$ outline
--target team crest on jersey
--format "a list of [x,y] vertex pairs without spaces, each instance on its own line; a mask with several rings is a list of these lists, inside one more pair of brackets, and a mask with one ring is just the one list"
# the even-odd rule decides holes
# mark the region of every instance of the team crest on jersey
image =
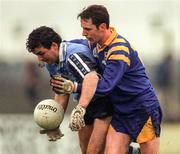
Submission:
[[106,61],[105,58],[102,62],[102,64],[106,65]]
[[105,51],[104,54],[104,59],[107,59],[107,53],[109,52]]
[[96,47],[93,49],[93,56],[96,58],[98,58],[98,51]]
[[107,57],[107,52],[104,52],[104,57],[102,61],[103,64],[106,65]]

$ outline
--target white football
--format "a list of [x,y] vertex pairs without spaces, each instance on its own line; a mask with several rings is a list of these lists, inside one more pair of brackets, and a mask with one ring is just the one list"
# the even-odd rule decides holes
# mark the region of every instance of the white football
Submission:
[[43,100],[37,104],[34,110],[34,119],[37,124],[42,128],[49,130],[57,128],[61,123],[63,119],[64,115],[64,111],[63,107],[54,100],[52,99],[47,99]]

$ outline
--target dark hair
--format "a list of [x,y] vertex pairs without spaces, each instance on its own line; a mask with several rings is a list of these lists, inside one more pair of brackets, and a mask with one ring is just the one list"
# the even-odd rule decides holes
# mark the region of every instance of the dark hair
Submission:
[[59,46],[62,41],[62,40],[59,34],[56,33],[52,28],[44,26],[40,26],[42,27],[39,27],[35,29],[29,34],[26,44],[26,49],[30,52],[32,52],[35,48],[43,46],[45,48],[50,49],[50,48],[52,44],[52,42],[54,42],[58,44],[58,48]]
[[106,23],[108,29],[109,27],[109,14],[106,8],[102,5],[91,5],[87,7],[88,8],[83,9],[81,13],[78,14],[77,18],[81,17],[79,18],[84,19],[92,19],[92,23],[98,28],[101,23]]

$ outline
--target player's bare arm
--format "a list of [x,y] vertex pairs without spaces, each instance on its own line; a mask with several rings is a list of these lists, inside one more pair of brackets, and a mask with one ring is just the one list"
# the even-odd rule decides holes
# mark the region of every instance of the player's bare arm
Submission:
[[86,109],[93,97],[95,93],[99,78],[98,77],[96,72],[95,71],[91,71],[93,72],[88,73],[84,78],[82,85],[82,89],[81,94],[78,105],[74,108],[71,114],[71,117],[69,127],[72,129],[70,130],[77,131],[81,129],[81,128],[85,126],[84,116],[86,112]]
[[[96,72],[94,71],[92,71],[85,75],[84,79],[83,79],[81,95],[79,101],[78,105],[74,108],[71,114],[71,117],[69,127],[72,129],[70,130],[77,131],[81,129],[81,128],[85,126],[84,117],[85,112],[86,114],[86,108],[92,99],[95,93],[99,78]],[[71,87],[67,89],[74,89],[70,91],[74,92],[72,91],[77,88],[73,88],[77,86],[71,81],[61,77],[58,78],[55,78],[51,80],[51,84],[56,92],[59,93],[66,93],[66,87]],[[70,83],[72,84],[69,84]]]
[[[43,129],[44,130],[40,130],[40,134],[46,134],[48,136],[48,140],[51,141],[56,141],[60,139],[65,135],[63,134],[62,133],[60,129],[60,126],[57,127],[57,128],[49,130]],[[55,94],[54,99],[57,103],[58,102],[61,107],[63,107],[65,113],[68,103],[69,99],[69,95],[67,94],[62,94],[64,95],[60,94],[62,95]]]

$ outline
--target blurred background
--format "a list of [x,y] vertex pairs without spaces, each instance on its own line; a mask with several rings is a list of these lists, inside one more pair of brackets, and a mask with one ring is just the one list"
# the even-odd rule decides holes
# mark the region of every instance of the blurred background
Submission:
[[107,0],[50,0],[0,0],[0,154],[52,154],[56,153],[61,154],[67,154],[71,153],[76,154],[80,153],[79,148],[77,134],[68,130],[68,125],[69,113],[75,105],[71,101],[65,119],[61,126],[65,135],[62,140],[55,143],[48,142],[46,137],[38,134],[39,129],[33,121],[33,111],[36,104],[40,101],[47,98],[52,98],[53,94],[49,85],[49,77],[46,70],[38,68],[36,57],[32,55],[26,50],[25,45],[28,34],[34,29],[40,26],[44,25],[52,27],[61,35],[64,40],[68,40],[76,38],[82,38],[80,24],[77,15],[85,6],[92,4],[101,4],[106,6],[110,14],[111,20],[111,25],[115,27],[119,33],[131,42],[138,51],[146,67],[146,71],[156,90],[162,106],[164,115],[163,119],[161,145],[161,154],[180,154],[180,147],[179,149],[180,138],[180,68],[180,0]]

